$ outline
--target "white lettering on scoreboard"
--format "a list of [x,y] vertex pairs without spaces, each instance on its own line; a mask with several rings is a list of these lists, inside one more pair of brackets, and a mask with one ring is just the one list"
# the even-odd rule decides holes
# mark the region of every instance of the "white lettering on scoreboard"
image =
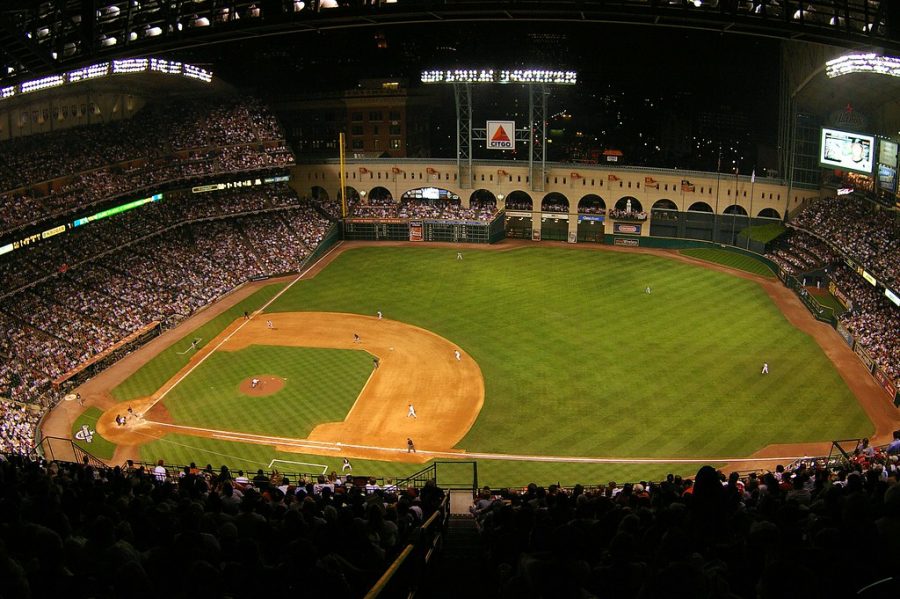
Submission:
[[515,121],[487,121],[486,134],[487,149],[504,150],[515,150]]

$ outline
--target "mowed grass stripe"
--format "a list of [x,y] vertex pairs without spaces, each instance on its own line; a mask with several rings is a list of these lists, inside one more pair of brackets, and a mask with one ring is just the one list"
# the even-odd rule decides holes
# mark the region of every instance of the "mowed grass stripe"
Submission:
[[201,338],[200,347],[204,347],[232,322],[243,315],[244,311],[251,313],[267,303],[285,284],[272,284],[266,286],[183,337],[161,352],[130,377],[114,388],[111,393],[114,398],[121,402],[151,395],[188,363],[194,351],[186,351],[194,338]]
[[[316,424],[343,420],[368,379],[372,369],[372,356],[363,351],[254,345],[239,351],[214,353],[164,399],[164,404],[178,424],[197,427],[296,438],[306,437]],[[241,382],[253,376],[274,375],[284,379],[284,388],[270,395],[250,396],[239,390]]]
[[[793,328],[757,284],[725,273],[650,255],[607,252],[575,252],[541,246],[506,252],[465,251],[463,261],[455,260],[455,249],[374,247],[348,250],[313,280],[301,281],[269,307],[271,311],[317,310],[372,314],[381,309],[385,316],[429,329],[459,345],[477,360],[485,377],[486,403],[475,425],[459,446],[470,451],[567,455],[632,456],[650,450],[645,456],[697,456],[697,439],[711,456],[746,455],[769,443],[800,442],[869,434],[873,426],[813,339]],[[808,419],[812,411],[843,414],[838,420]],[[765,377],[759,373],[763,361],[769,362],[772,373]],[[689,423],[688,428],[672,429],[670,422]]]
[[730,251],[711,248],[693,248],[689,249],[679,250],[682,254],[696,258],[720,264],[755,274],[768,277],[774,277],[775,275],[765,263],[750,256]]

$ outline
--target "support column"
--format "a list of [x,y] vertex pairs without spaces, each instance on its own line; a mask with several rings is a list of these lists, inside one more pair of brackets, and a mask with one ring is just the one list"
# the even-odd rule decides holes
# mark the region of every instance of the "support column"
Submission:
[[545,85],[539,84],[528,85],[529,93],[529,127],[531,131],[529,143],[529,174],[532,191],[543,192],[545,187],[546,169],[547,110],[547,100],[549,93]]
[[471,85],[467,83],[455,83],[453,85],[456,107],[457,155],[457,175],[459,187],[463,189],[472,189],[472,122],[471,99]]

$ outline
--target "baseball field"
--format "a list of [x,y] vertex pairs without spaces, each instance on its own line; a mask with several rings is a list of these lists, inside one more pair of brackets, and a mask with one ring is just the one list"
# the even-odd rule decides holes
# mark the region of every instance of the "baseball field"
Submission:
[[[204,318],[191,321],[122,370],[109,369],[82,388],[92,413],[72,412],[69,427],[93,419],[98,437],[115,445],[115,464],[127,458],[171,463],[228,464],[232,469],[331,472],[348,456],[356,474],[402,477],[435,460],[477,460],[480,480],[493,485],[560,482],[601,483],[695,473],[701,463],[745,467],[828,450],[831,440],[886,434],[892,425],[877,390],[831,328],[813,320],[795,297],[757,262],[725,253],[690,254],[506,243],[484,248],[465,247],[460,261],[456,246],[341,244],[300,279],[248,287]],[[114,421],[130,407],[135,415],[124,427]]]

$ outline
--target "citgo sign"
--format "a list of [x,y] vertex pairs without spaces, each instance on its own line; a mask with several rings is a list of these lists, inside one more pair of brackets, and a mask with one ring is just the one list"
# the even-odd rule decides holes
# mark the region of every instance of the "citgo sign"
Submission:
[[486,134],[486,149],[507,150],[515,150],[515,121],[487,121]]

